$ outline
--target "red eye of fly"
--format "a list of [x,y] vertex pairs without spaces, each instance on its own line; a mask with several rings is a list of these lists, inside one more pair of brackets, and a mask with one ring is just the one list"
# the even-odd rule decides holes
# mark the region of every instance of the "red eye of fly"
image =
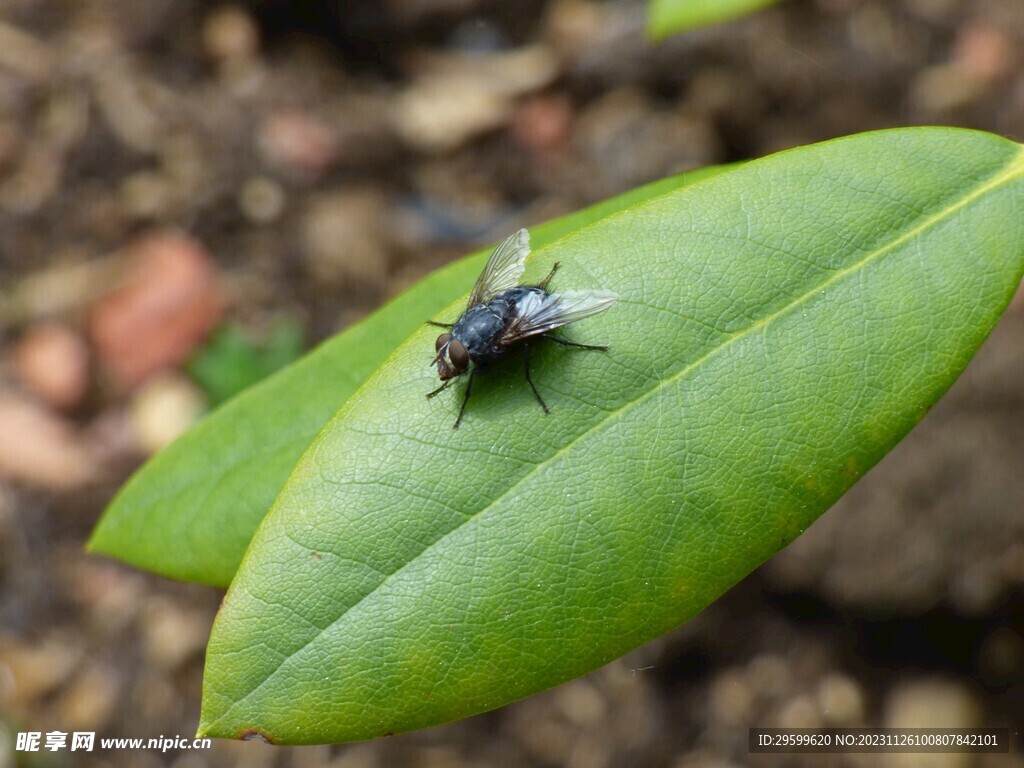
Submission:
[[451,340],[451,333],[445,333],[440,335],[437,339],[435,343],[435,351],[440,352],[441,348]]
[[468,368],[469,362],[469,353],[465,346],[458,339],[451,339],[448,350],[451,362],[455,369],[459,371],[464,371]]

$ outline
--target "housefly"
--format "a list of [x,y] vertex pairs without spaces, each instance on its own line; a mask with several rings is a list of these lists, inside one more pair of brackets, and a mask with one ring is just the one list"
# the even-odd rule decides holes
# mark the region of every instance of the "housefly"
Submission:
[[607,351],[607,346],[582,344],[550,335],[553,330],[604,311],[618,300],[616,293],[601,290],[549,292],[547,287],[560,265],[556,262],[543,280],[535,285],[518,285],[525,266],[525,260],[530,251],[528,230],[520,229],[498,246],[489,258],[471,293],[466,310],[455,323],[428,322],[450,330],[438,336],[435,346],[436,355],[431,364],[436,366],[442,385],[428,394],[428,399],[441,392],[457,377],[469,373],[463,400],[454,428],[459,427],[470,395],[473,379],[478,371],[499,360],[515,345],[523,344],[526,380],[546,415],[549,409],[531,379],[529,361],[529,343],[536,339],[547,339],[568,347]]

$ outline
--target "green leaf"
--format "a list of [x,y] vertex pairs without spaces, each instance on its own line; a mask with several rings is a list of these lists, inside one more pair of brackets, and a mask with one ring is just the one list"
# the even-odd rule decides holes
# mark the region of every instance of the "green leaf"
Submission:
[[[556,288],[608,288],[623,296],[611,310],[565,331],[580,342],[610,342],[608,354],[534,345],[533,378],[553,410],[545,417],[523,380],[518,359],[478,378],[461,429],[452,431],[462,386],[429,401],[433,329],[421,329],[352,397],[306,452],[256,535],[221,608],[208,651],[200,734],[236,738],[255,733],[281,743],[344,742],[425,727],[491,709],[587,672],[682,623],[798,535],[910,430],[962,371],[1009,301],[1024,271],[1024,155],[1017,144],[987,134],[949,129],[905,129],[868,134],[782,153],[680,192],[668,194],[586,227],[532,255],[526,276],[537,278],[559,259]],[[442,316],[459,314],[457,301]]]
[[229,324],[219,329],[189,363],[188,369],[191,376],[204,391],[212,404],[219,405],[299,358],[302,351],[302,330],[293,319],[281,319],[271,329],[265,341],[254,340],[241,326]]
[[648,9],[648,31],[651,37],[657,40],[682,32],[731,20],[751,13],[778,2],[778,0],[651,0]]
[[[350,396],[401,342],[472,284],[489,251],[482,251],[435,272],[378,311],[329,340],[295,364],[251,388],[210,415],[172,445],[149,461],[122,489],[103,516],[89,543],[89,549],[173,578],[227,587],[258,524],[270,507],[295,464],[320,429]],[[716,166],[663,179],[531,230],[535,247],[650,197],[712,177],[733,166]]]

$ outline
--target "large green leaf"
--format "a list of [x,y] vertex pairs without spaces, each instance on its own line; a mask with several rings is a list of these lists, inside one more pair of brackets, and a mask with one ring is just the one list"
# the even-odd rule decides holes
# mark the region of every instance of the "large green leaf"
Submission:
[[[256,528],[296,462],[319,430],[399,343],[472,284],[488,253],[482,251],[437,271],[369,317],[326,342],[302,360],[233,399],[147,463],[123,488],[106,512],[89,542],[91,551],[107,554],[132,564],[174,578],[227,587]],[[533,229],[534,245],[543,245],[586,224],[664,192],[684,187],[726,171],[732,166],[717,166],[668,177]]]
[[648,9],[648,32],[657,40],[688,30],[711,25],[734,19],[778,2],[780,0],[651,0]]
[[614,288],[623,299],[606,313],[569,328],[568,337],[612,345],[608,354],[539,346],[532,360],[535,381],[553,409],[544,417],[515,361],[478,379],[462,427],[451,430],[462,388],[428,401],[422,396],[437,380],[425,363],[433,350],[431,328],[415,333],[350,400],[310,447],[258,531],[218,615],[208,651],[201,733],[221,737],[261,736],[284,743],[350,741],[423,727],[490,709],[594,669],[692,616],[802,531],[906,434],[958,376],[1004,310],[1024,270],[1024,155],[1016,144],[987,134],[949,129],[906,129],[864,135],[783,153],[595,223],[532,255],[527,275],[535,278],[560,259],[556,288]]

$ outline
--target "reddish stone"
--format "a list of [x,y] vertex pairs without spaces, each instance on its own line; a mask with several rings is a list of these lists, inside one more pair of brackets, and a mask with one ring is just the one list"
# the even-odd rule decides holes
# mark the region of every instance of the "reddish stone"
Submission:
[[201,244],[183,235],[170,233],[150,236],[134,245],[135,260],[124,282],[96,304],[90,316],[90,335],[104,366],[122,388],[132,388],[159,371],[178,365],[187,359],[222,317],[226,301],[209,256]]
[[78,333],[63,325],[56,323],[47,323],[31,327],[18,343],[15,352],[16,370],[21,381],[32,391],[52,406],[61,409],[72,409],[81,402],[88,388],[89,353],[87,345]]

